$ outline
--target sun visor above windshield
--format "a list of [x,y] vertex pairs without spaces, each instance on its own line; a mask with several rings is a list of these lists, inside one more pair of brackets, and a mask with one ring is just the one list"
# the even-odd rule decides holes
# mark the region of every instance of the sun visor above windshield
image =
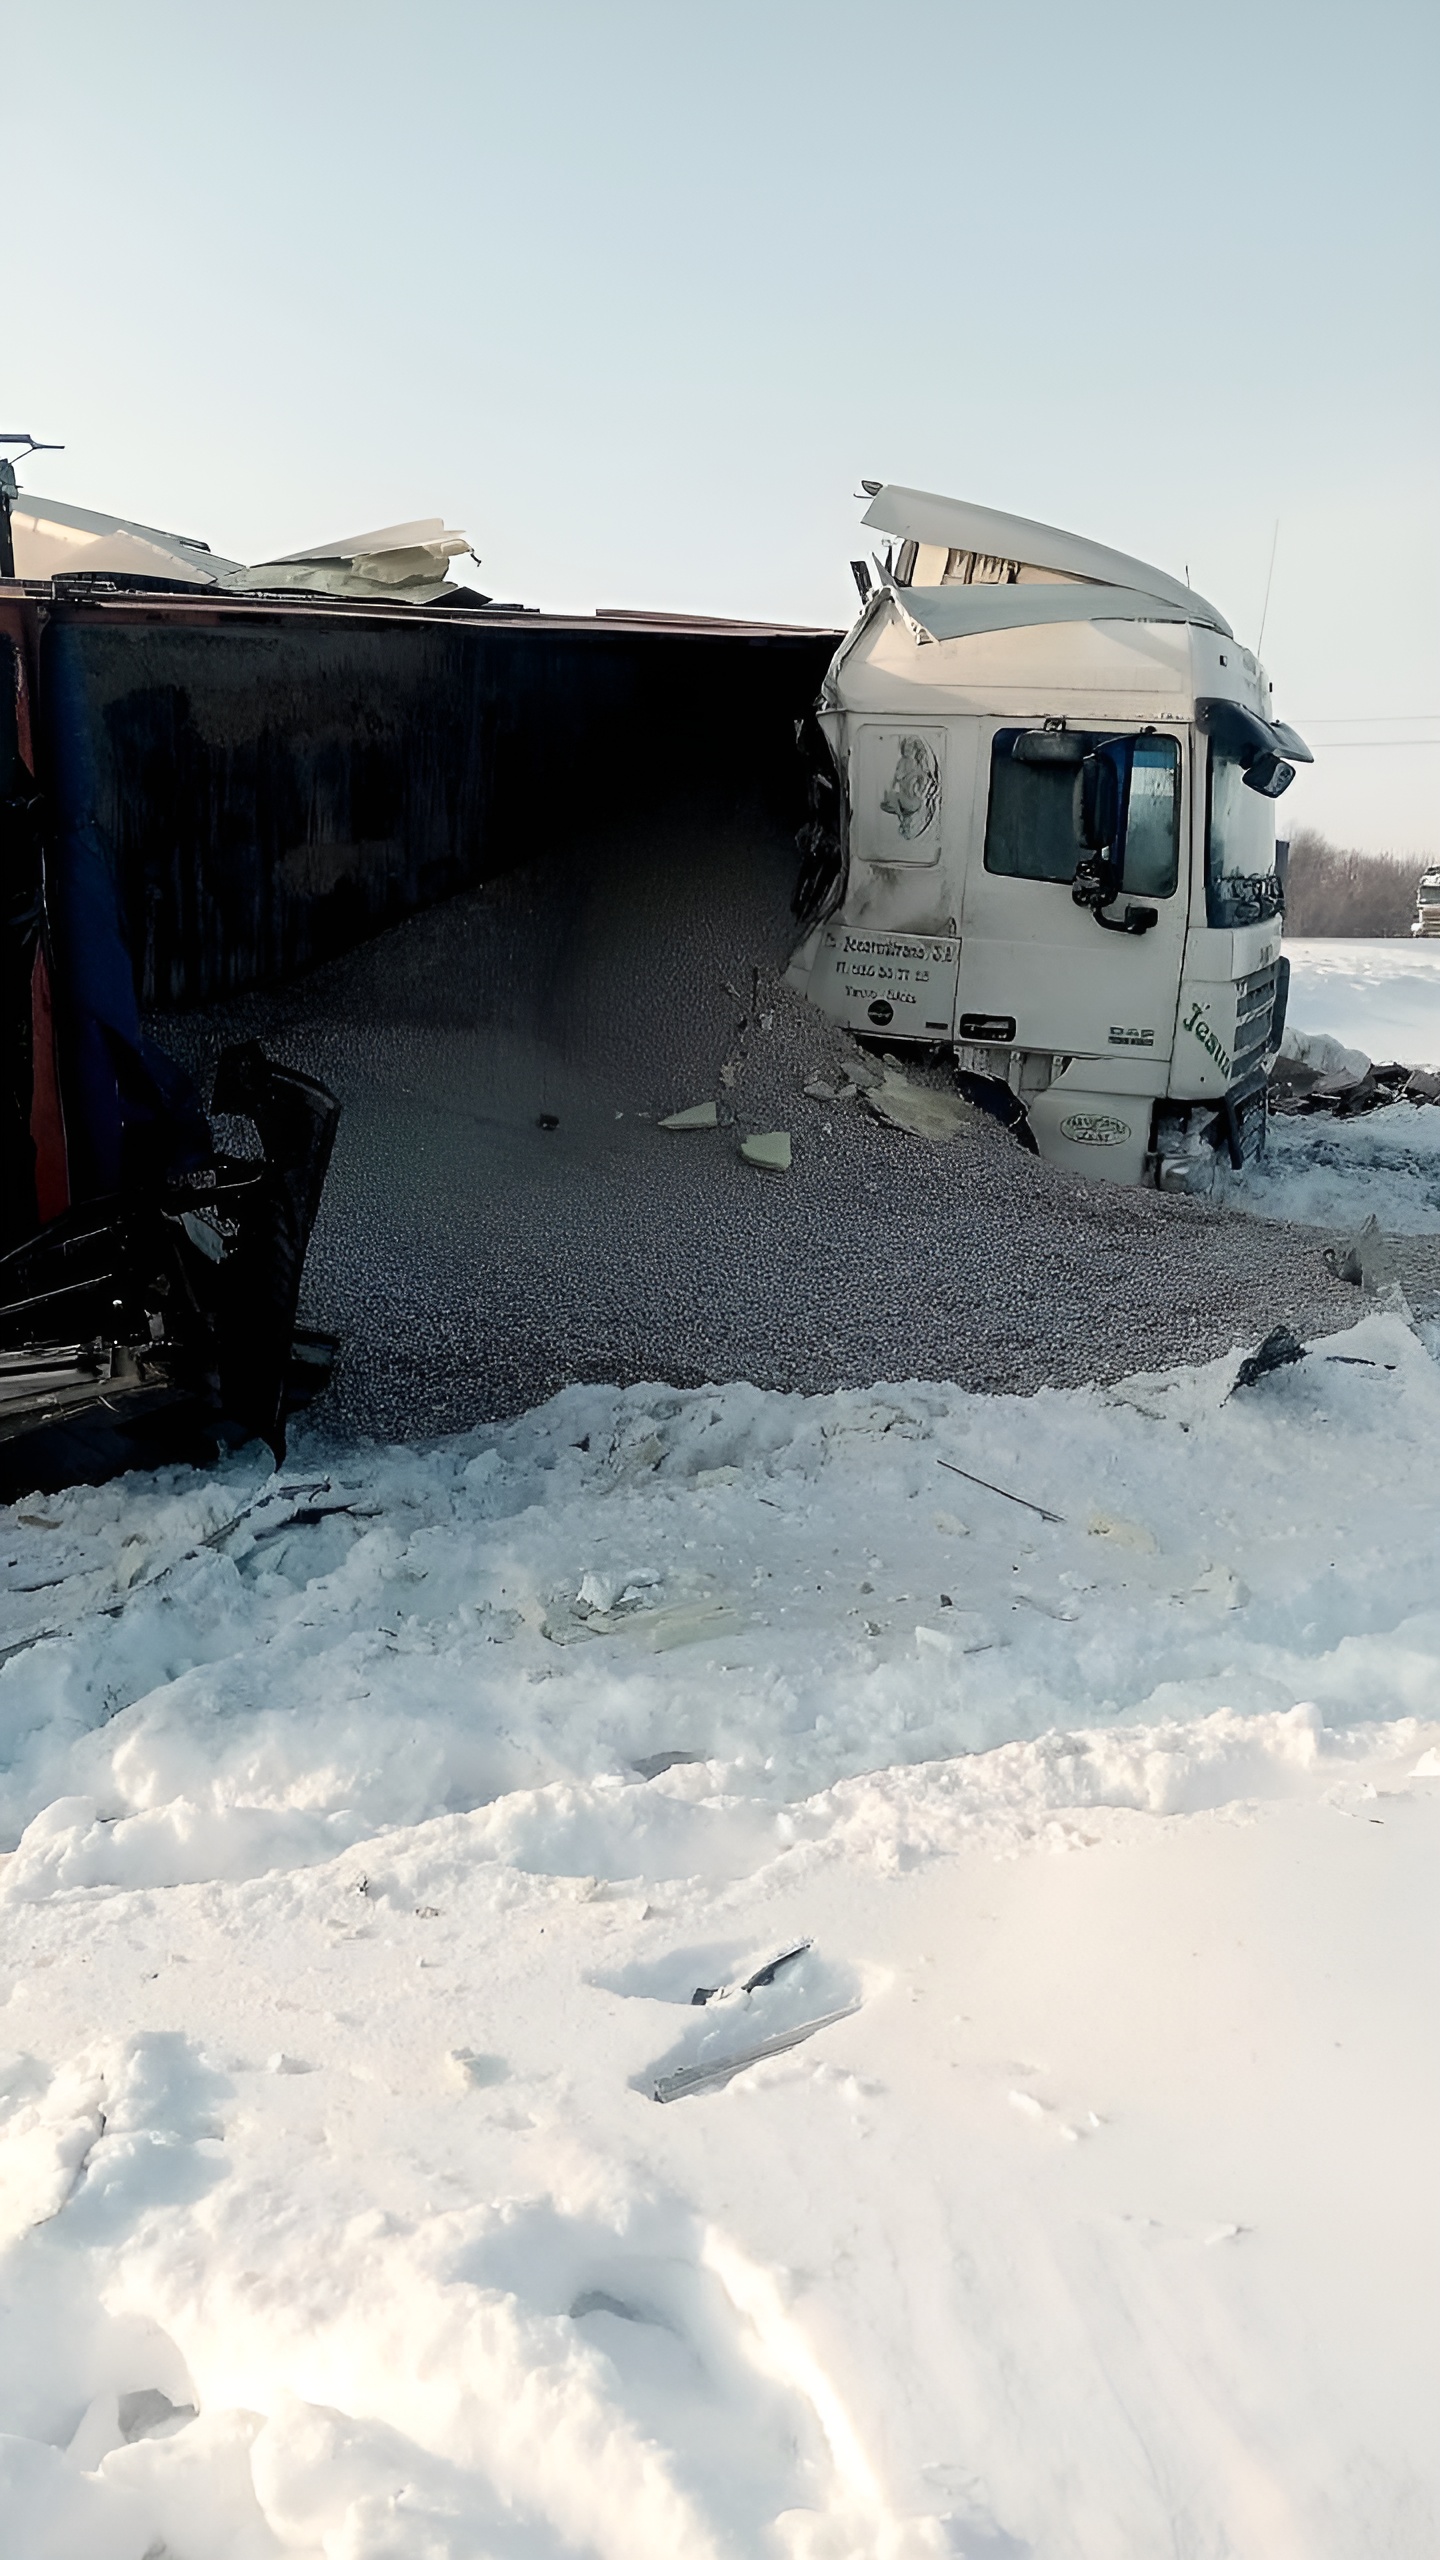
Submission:
[[1015,566],[1137,591],[1187,607],[1186,617],[1228,633],[1228,627],[1213,607],[1172,576],[1137,559],[1053,527],[933,493],[888,484],[879,490],[863,519],[864,524],[899,538],[1010,562]]
[[1019,584],[891,590],[900,609],[933,640],[944,641],[1007,629],[1064,622],[1135,621],[1202,625],[1230,638],[1230,627],[1216,611],[1192,595],[1180,603],[1119,586]]
[[1264,755],[1277,755],[1289,761],[1314,762],[1312,751],[1288,724],[1269,720],[1226,698],[1199,698],[1196,704],[1196,722],[1201,731],[1214,739],[1220,750],[1247,764]]

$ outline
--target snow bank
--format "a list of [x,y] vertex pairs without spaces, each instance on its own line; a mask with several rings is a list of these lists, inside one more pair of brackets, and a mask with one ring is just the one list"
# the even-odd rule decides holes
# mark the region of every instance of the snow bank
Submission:
[[1328,1033],[1379,1063],[1398,1060],[1413,1066],[1440,1066],[1440,941],[1401,939],[1319,939],[1291,941],[1287,936],[1284,947],[1292,967],[1288,1020],[1302,1030]]
[[1431,2553],[1440,2523],[1433,2332],[1436,1952],[1425,1926],[1440,1820],[1433,1509],[1440,1484],[1440,1375],[1406,1323],[1379,1313],[1252,1389],[1233,1392],[1239,1357],[1098,1389],[998,1400],[917,1384],[828,1397],[576,1387],[524,1419],[424,1450],[306,1451],[277,1479],[253,1462],[35,1499],[0,1517],[0,1787],[6,1939],[0,2142],[7,2317],[0,2321],[0,2468],[21,2548],[39,2560],[363,2560],[1086,2555],[1180,2547],[1325,2559]]

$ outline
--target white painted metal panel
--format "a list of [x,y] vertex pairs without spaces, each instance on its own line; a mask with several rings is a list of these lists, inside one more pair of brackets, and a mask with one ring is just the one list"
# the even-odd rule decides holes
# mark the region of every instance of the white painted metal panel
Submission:
[[822,928],[806,991],[829,1018],[865,1035],[889,1034],[899,1039],[923,1041],[951,1036],[960,950],[958,939],[875,932],[837,921]]

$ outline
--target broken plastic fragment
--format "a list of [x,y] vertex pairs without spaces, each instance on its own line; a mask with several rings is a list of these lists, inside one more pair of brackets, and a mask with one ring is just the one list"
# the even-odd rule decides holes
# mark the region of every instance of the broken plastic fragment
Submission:
[[792,1162],[790,1134],[785,1131],[773,1131],[752,1135],[742,1140],[739,1153],[748,1161],[768,1170],[789,1171]]
[[1377,1218],[1371,1213],[1345,1248],[1327,1249],[1323,1258],[1333,1276],[1371,1293],[1392,1286],[1397,1276],[1393,1251],[1380,1229]]
[[660,1120],[659,1127],[672,1131],[683,1131],[715,1128],[718,1124],[717,1104],[711,1100],[687,1107]]
[[1250,1387],[1280,1368],[1299,1362],[1306,1357],[1305,1349],[1288,1326],[1280,1325],[1272,1329],[1255,1351],[1241,1362],[1231,1393]]
[[974,1124],[977,1116],[974,1107],[963,1096],[911,1085],[900,1069],[890,1066],[882,1082],[865,1092],[864,1099],[871,1111],[887,1123],[936,1144],[949,1143],[965,1126]]

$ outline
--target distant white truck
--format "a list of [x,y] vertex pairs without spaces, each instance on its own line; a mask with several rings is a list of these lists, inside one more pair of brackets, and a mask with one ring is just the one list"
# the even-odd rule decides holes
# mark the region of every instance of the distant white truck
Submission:
[[1411,936],[1440,936],[1440,867],[1425,872],[1418,883],[1416,912],[1410,928]]
[[1208,1181],[1219,1148],[1237,1165],[1265,1144],[1267,1078],[1283,1032],[1286,980],[1272,804],[1311,752],[1273,713],[1269,680],[1214,607],[1164,571],[1056,530],[924,492],[869,482],[866,524],[888,539],[857,620],[831,661],[816,714],[834,769],[822,774],[812,839],[806,933],[789,975],[830,1018],[891,1047],[941,1049],[965,1072],[1005,1086],[1023,1110],[1041,1156],[1085,1175],[1186,1190]]

